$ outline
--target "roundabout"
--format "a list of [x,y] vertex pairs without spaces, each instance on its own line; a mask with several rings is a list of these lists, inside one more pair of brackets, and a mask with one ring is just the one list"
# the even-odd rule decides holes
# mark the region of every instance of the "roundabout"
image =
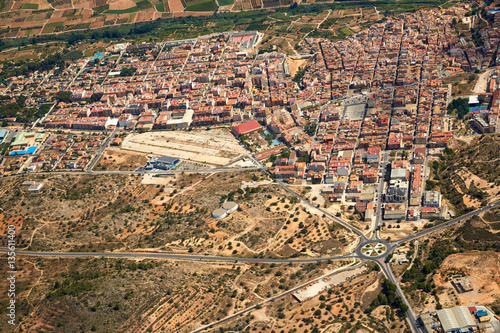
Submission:
[[359,253],[360,255],[366,258],[372,258],[381,256],[385,254],[388,250],[388,248],[386,244],[379,242],[370,242],[363,244],[360,248]]

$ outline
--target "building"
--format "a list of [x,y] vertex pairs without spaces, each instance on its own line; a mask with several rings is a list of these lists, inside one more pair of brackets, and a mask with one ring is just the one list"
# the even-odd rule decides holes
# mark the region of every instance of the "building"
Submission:
[[0,129],[0,142],[2,142],[7,134],[9,132],[5,129]]
[[238,136],[247,134],[258,131],[263,128],[256,120],[252,120],[247,122],[233,126],[232,131],[234,135]]
[[400,220],[405,219],[407,212],[406,213],[406,208],[404,205],[396,204],[387,204],[384,210],[384,214],[383,218],[386,220]]
[[469,310],[466,306],[457,306],[457,307],[446,309],[442,309],[437,311],[437,315],[441,324],[444,333],[454,332],[459,330],[468,329],[477,326],[477,325]]
[[398,181],[394,182],[391,182],[391,184],[387,189],[385,195],[385,201],[391,203],[401,203],[407,201],[408,195],[408,182],[404,181]]
[[496,129],[496,125],[490,124],[484,119],[480,116],[476,116],[472,119],[471,123],[474,128],[478,131],[483,134],[486,133],[495,133]]
[[453,286],[454,286],[458,293],[463,293],[468,292],[473,290],[473,287],[471,283],[467,278],[468,277],[460,277],[455,279],[451,282]]
[[22,183],[21,186],[26,187],[28,191],[38,191],[43,187],[43,183],[39,183],[32,181],[26,181]]
[[154,169],[167,170],[171,170],[175,168],[180,162],[181,161],[177,158],[165,156],[161,156],[153,159],[147,162],[146,169]]
[[442,197],[440,192],[438,191],[427,191],[424,193],[423,200],[423,206],[430,207],[437,207],[437,208],[441,207],[441,203]]

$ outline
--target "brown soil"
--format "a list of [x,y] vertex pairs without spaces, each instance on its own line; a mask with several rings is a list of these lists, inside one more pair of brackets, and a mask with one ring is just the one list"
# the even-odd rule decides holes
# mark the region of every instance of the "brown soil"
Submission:
[[121,10],[130,8],[136,6],[136,4],[134,1],[130,0],[117,0],[119,1],[110,2],[109,5],[109,9],[112,10]]
[[170,9],[170,11],[174,13],[177,12],[182,12],[184,9],[184,7],[181,1],[179,0],[168,0],[168,5]]
[[[466,293],[458,294],[458,300],[461,305],[486,305],[494,302],[500,300],[500,254],[493,252],[469,252],[465,253],[455,254],[446,258],[440,268],[440,274],[437,274],[434,279],[436,285],[445,287],[451,290],[455,290],[451,284],[451,277],[458,272],[465,274],[473,286],[474,290]],[[449,281],[445,280],[448,275]]]
[[13,225],[15,226],[16,234],[21,230],[23,223],[23,218],[21,215],[8,218],[2,213],[0,215],[0,236],[6,236],[7,234],[8,229],[9,225]]
[[146,165],[147,160],[147,156],[144,154],[140,154],[125,152],[117,148],[108,148],[105,152],[97,164],[94,170],[103,170],[110,171],[114,170],[123,171],[132,171],[138,168]]

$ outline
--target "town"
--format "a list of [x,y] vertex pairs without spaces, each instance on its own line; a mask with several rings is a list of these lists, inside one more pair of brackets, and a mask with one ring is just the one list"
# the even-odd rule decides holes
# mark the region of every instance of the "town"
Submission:
[[[120,316],[120,301],[140,298],[123,281],[141,276],[142,271],[152,270],[160,296],[122,320],[129,331],[200,332],[215,329],[243,332],[243,326],[268,332],[319,332],[355,331],[365,324],[368,332],[498,332],[500,328],[500,292],[496,281],[497,253],[500,186],[494,166],[473,164],[497,161],[500,108],[500,3],[454,3],[384,16],[374,7],[375,20],[348,35],[330,39],[307,34],[288,49],[269,45],[268,32],[251,29],[213,33],[192,38],[139,41],[119,39],[104,42],[101,50],[63,61],[60,54],[48,55],[34,67],[23,61],[4,61],[0,86],[0,192],[4,198],[0,230],[17,225],[21,265],[30,264],[43,275],[48,268],[23,258],[57,253],[70,263],[75,253],[86,258],[77,264],[104,274],[76,275],[46,285],[48,303],[68,295],[79,297],[99,284],[71,284],[70,280],[114,276],[112,284],[125,293],[104,304]],[[92,315],[103,305],[96,295],[82,307]],[[315,23],[319,27],[342,11],[326,10]],[[65,52],[78,52],[83,40],[65,46]],[[116,322],[107,321],[98,328],[116,330]],[[20,327],[28,327],[38,319],[33,314]],[[50,213],[45,206],[62,204]],[[219,287],[206,283],[221,279]],[[127,260],[142,261],[126,266]],[[477,258],[484,253],[485,265]]]
[[[373,25],[366,30],[336,42],[319,38],[307,38],[300,43],[300,52],[291,56],[277,52],[263,53],[257,51],[262,34],[258,32],[234,32],[164,43],[117,44],[89,58],[80,59],[63,68],[11,78],[2,93],[5,104],[15,100],[17,96],[26,96],[26,108],[48,108],[47,113],[32,121],[30,131],[5,129],[1,132],[5,156],[0,170],[3,174],[57,170],[88,170],[109,143],[119,145],[122,140],[114,137],[118,133],[188,129],[231,126],[233,135],[260,161],[271,162],[270,171],[274,177],[292,184],[323,184],[322,191],[333,202],[356,204],[356,210],[368,221],[380,214],[387,220],[445,219],[453,215],[441,203],[441,194],[428,185],[428,164],[446,148],[455,133],[466,133],[464,123],[449,114],[448,107],[453,98],[450,85],[442,85],[443,78],[488,67],[500,61],[496,51],[499,39],[498,28],[488,26],[479,33],[486,39],[480,50],[457,34],[453,26],[466,9],[458,7],[444,11],[422,11],[398,16]],[[488,78],[485,91],[468,99],[470,132],[490,133],[499,131],[498,77],[495,72]],[[296,60],[304,66],[292,77],[289,66],[297,67]],[[51,105],[51,96],[66,95]],[[4,119],[16,125],[16,117]]]

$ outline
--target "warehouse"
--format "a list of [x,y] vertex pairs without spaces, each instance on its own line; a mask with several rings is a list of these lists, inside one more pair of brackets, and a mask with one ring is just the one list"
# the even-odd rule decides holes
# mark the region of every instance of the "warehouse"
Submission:
[[477,325],[469,310],[466,306],[459,306],[449,309],[442,309],[437,311],[437,315],[445,333],[457,331],[462,329],[466,329],[471,328],[477,326]]

